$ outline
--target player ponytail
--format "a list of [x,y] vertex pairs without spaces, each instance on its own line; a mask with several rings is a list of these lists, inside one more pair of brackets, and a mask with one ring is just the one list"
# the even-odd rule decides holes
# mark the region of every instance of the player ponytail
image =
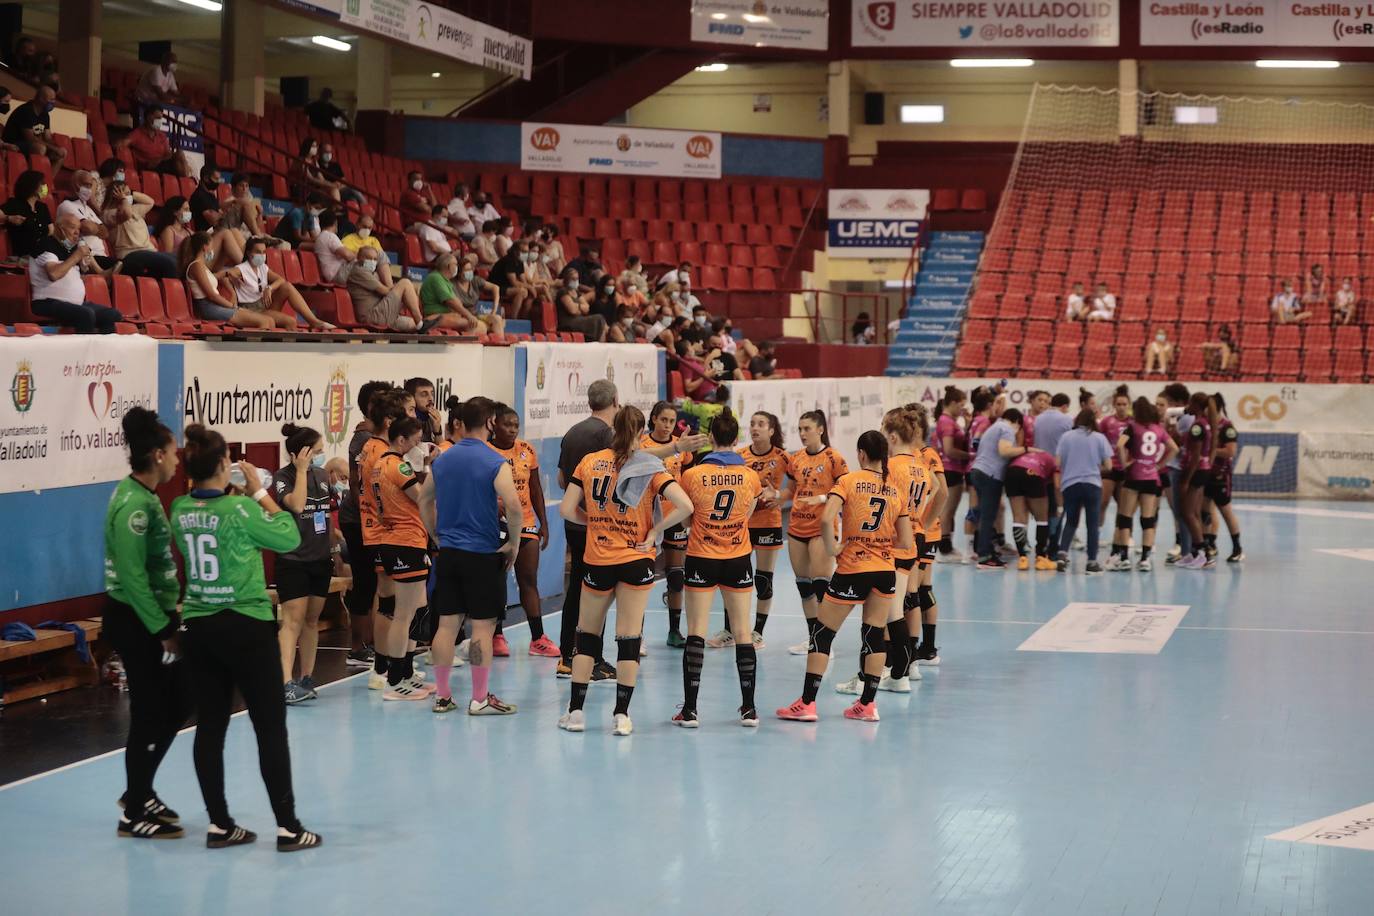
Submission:
[[394,388],[387,389],[375,392],[368,402],[368,419],[372,423],[375,433],[382,434],[386,429],[388,423],[407,415],[404,402],[407,396],[403,390]]
[[646,426],[646,421],[643,412],[632,405],[627,405],[620,408],[615,415],[612,426],[613,430],[612,447],[615,457],[615,463],[617,470],[622,467],[636,448]]
[[1156,424],[1160,422],[1159,412],[1155,404],[1142,395],[1134,401],[1132,410],[1133,414],[1133,419],[1137,424],[1144,425]]
[[228,455],[228,448],[221,434],[201,424],[193,424],[185,428],[184,462],[188,476],[193,483],[208,481],[218,475],[223,464]]
[[312,448],[321,438],[320,433],[312,428],[298,426],[288,422],[281,427],[281,433],[285,438],[285,446],[288,454],[294,456],[306,448]]
[[912,416],[912,420],[916,423],[919,433],[919,441],[924,445],[928,440],[932,426],[931,414],[925,405],[913,402],[905,405],[900,409]]
[[882,424],[882,432],[892,435],[902,444],[909,445],[915,442],[919,432],[919,428],[915,414],[906,407],[899,407],[885,412]]
[[1229,415],[1223,393],[1218,391],[1212,394],[1212,398],[1219,416],[1229,419]]
[[1095,397],[1092,391],[1091,391],[1085,387],[1080,386],[1078,399],[1080,408],[1086,407]]
[[995,396],[990,389],[983,387],[979,387],[973,391],[971,399],[972,408],[975,415],[982,414],[990,409],[995,401]]
[[170,429],[161,423],[156,412],[139,406],[133,406],[126,412],[121,422],[125,442],[129,450],[130,469],[137,473],[147,472],[153,468],[153,451],[174,445],[174,438]]
[[820,430],[821,441],[824,447],[830,447],[830,442],[828,434],[828,425],[824,411],[818,409],[803,413],[798,420],[808,420],[815,424]]
[[465,428],[461,416],[463,401],[455,395],[450,395],[445,402],[445,406],[448,412],[445,433],[452,441],[462,437]]
[[1085,406],[1077,415],[1074,422],[1074,428],[1081,428],[1091,432],[1097,432],[1098,428],[1095,411],[1090,407]]
[[888,458],[889,450],[886,436],[876,430],[868,430],[859,437],[857,444],[857,450],[871,462],[881,463],[881,480],[886,484],[888,475]]
[[720,449],[728,449],[736,443],[739,435],[739,423],[729,407],[727,406],[710,421],[709,432],[713,443]]
[[751,416],[756,417],[763,417],[768,424],[769,428],[769,442],[772,447],[780,450],[784,448],[784,441],[781,429],[780,421],[777,416],[769,412],[763,411],[757,411]]

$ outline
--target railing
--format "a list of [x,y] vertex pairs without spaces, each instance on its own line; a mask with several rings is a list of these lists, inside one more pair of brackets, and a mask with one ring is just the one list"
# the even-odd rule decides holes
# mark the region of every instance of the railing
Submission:
[[802,248],[802,237],[809,230],[822,197],[826,192],[823,185],[818,188],[802,225],[797,234],[797,243],[793,248],[790,254],[781,274],[784,278],[790,276],[790,272],[797,256]]
[[928,210],[926,218],[921,221],[917,236],[912,245],[904,271],[902,283],[902,293],[904,306],[902,317],[905,317],[905,306],[909,304],[914,291],[916,275],[919,271],[920,261],[920,251],[927,233],[930,215]]
[[[815,342],[830,344],[852,344],[852,325],[861,313],[867,313],[875,332],[874,345],[887,345],[892,338],[887,325],[900,314],[902,302],[896,292],[836,292],[828,290],[804,289],[792,291],[803,295]],[[824,308],[828,300],[831,307]]]

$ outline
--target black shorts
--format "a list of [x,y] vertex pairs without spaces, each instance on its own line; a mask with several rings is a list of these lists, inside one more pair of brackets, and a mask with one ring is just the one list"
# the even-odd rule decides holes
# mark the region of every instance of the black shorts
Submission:
[[753,589],[754,574],[750,555],[724,559],[717,558],[695,557],[689,554],[686,558],[684,568],[686,589],[690,591],[710,591],[718,587],[727,591],[745,592]]
[[532,526],[523,527],[521,531],[521,540],[533,540],[538,541],[541,537],[539,527],[536,525]]
[[894,571],[880,571],[882,572],[836,573],[831,580],[825,596],[838,604],[851,604],[864,602],[874,592],[884,596],[894,596],[896,591],[896,580]]
[[930,539],[924,533],[916,535],[917,557],[921,569],[929,568],[935,561],[939,539]]
[[1219,508],[1229,505],[1232,499],[1231,488],[1231,474],[1213,472],[1210,478],[1204,486],[1204,496],[1211,501]]
[[1206,487],[1211,481],[1213,474],[1210,469],[1200,469],[1193,472],[1189,481],[1189,489],[1196,489]]
[[783,531],[781,527],[772,528],[749,528],[750,544],[757,549],[780,549],[784,542]]
[[1162,494],[1162,488],[1158,478],[1147,478],[1145,479],[1129,479],[1125,481],[1124,487],[1137,492],[1143,495],[1150,495],[1158,497]]
[[381,544],[372,546],[376,571],[387,576],[394,581],[403,582],[423,581],[428,578],[431,566],[430,554],[425,548]]
[[303,562],[280,558],[275,561],[274,571],[278,600],[283,603],[305,597],[328,597],[332,578],[333,564],[331,559]]
[[464,615],[477,620],[497,619],[504,616],[506,601],[506,576],[505,561],[502,554],[471,552],[453,548],[440,548],[436,562],[436,579],[431,602],[440,616]]
[[1103,479],[1112,481],[1118,484],[1124,483],[1126,473],[1124,468],[1114,468],[1103,475]]
[[1007,468],[1005,476],[1005,494],[1008,498],[1017,497],[1032,499],[1044,498],[1046,494],[1045,478],[1038,475],[1031,474],[1027,468],[1016,466]]
[[689,531],[684,525],[680,524],[672,527],[664,532],[663,547],[666,548],[685,550],[688,541]]
[[804,544],[808,544],[820,535],[816,535],[804,536],[788,532],[787,537],[800,543]]
[[345,596],[345,603],[350,614],[356,616],[366,616],[370,614],[377,587],[377,574],[372,550],[363,543],[361,523],[340,524],[340,529],[345,541],[352,578],[352,584]]
[[582,588],[605,594],[614,591],[618,585],[625,585],[637,589],[647,589],[652,587],[655,579],[653,559],[639,559],[630,562],[612,565],[598,565],[586,564]]
[[946,485],[949,487],[963,486],[966,481],[966,473],[961,471],[946,470],[943,472]]
[[910,558],[895,558],[894,563],[897,570],[902,571],[909,572],[914,569],[917,562],[918,557]]

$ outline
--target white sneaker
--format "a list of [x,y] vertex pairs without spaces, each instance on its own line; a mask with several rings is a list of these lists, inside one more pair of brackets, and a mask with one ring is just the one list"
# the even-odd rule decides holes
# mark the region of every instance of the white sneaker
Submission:
[[563,730],[571,732],[583,732],[585,729],[585,714],[584,710],[573,710],[565,713],[558,719],[558,727]]
[[729,629],[723,628],[705,640],[706,647],[714,649],[733,647],[736,643],[732,633]]
[[807,655],[810,651],[810,646],[809,641],[805,641],[805,642],[789,647],[788,652],[793,655]]
[[455,666],[459,665],[457,659],[461,659],[465,663],[470,661],[470,649],[471,639],[464,639],[457,645],[455,653]]
[[909,667],[907,676],[909,680],[922,680],[923,676],[914,660]]
[[1136,567],[1137,571],[1147,572],[1152,571],[1153,568],[1151,559],[1147,557],[1148,558],[1142,558],[1137,562]]
[[766,646],[765,642],[761,634],[757,631],[752,631],[752,643],[756,651],[764,649]]
[[1180,558],[1182,554],[1181,548],[1176,542],[1169,550],[1165,556],[1171,559],[1176,559]]
[[965,562],[966,558],[964,554],[956,548],[952,547],[949,553],[937,553],[937,561],[957,564],[961,564]]
[[930,658],[920,658],[916,661],[918,666],[939,667],[941,660],[938,653]]
[[425,683],[418,674],[402,682],[423,693],[427,696],[434,693],[436,688],[433,686]]
[[377,673],[375,669],[369,674],[367,686],[369,690],[384,690],[387,686],[387,680],[385,676]]
[[383,692],[382,697],[384,701],[424,701],[430,696],[429,691],[419,687],[409,680],[404,680],[393,687],[389,685]]
[[1121,559],[1118,555],[1111,555],[1103,565],[1104,570],[1109,571],[1121,571],[1129,569],[1129,564],[1123,566]]
[[647,646],[642,640],[639,652],[639,656],[642,658],[648,657]]
[[897,693],[910,693],[911,689],[909,677],[891,678],[888,674],[884,674],[879,683],[878,688],[879,690]]
[[615,714],[613,732],[617,736],[628,736],[632,734],[633,730],[633,724],[628,714]]
[[842,694],[855,695],[861,694],[863,686],[862,676],[856,675],[850,679],[836,684],[834,688],[835,692]]

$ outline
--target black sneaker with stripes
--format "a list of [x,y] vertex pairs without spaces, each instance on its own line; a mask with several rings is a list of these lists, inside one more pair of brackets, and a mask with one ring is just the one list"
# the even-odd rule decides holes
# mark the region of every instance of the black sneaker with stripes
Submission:
[[240,845],[250,844],[256,841],[257,837],[255,833],[235,824],[226,828],[211,824],[207,831],[207,837],[206,842],[207,848],[217,849]]
[[317,847],[323,843],[321,836],[305,829],[298,825],[295,831],[290,831],[285,828],[279,828],[277,838],[277,852],[288,852]]
[[[154,794],[145,805],[144,814],[168,824],[177,824],[180,820],[178,813],[170,808]],[[121,810],[126,810],[126,795],[122,795],[117,803]]]
[[146,817],[131,820],[125,817],[121,817],[117,829],[117,835],[121,837],[147,839],[170,839],[181,838],[184,834],[183,828],[179,825],[167,823],[152,817]]

